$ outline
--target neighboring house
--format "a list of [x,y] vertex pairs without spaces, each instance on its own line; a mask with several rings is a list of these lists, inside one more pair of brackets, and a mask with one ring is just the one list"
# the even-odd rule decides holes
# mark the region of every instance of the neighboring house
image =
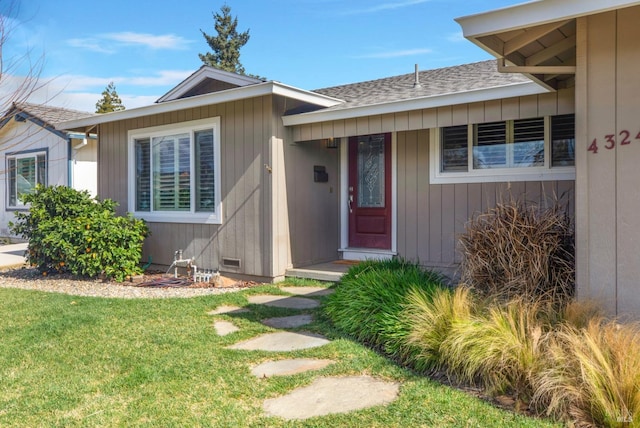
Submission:
[[64,185],[88,191],[95,196],[97,192],[97,140],[95,134],[88,135],[57,130],[54,126],[60,122],[94,116],[94,114],[55,107],[25,103],[15,103],[0,119],[0,152],[5,172],[2,176],[3,183],[0,187],[0,200],[2,204],[0,211],[0,236],[10,236],[8,225],[14,218],[14,212],[27,209],[21,199],[22,194],[30,192],[37,184],[48,185]]
[[267,82],[203,67],[151,106],[61,123],[59,127],[84,132],[97,128],[100,138],[99,195],[120,201],[120,208],[148,221],[152,232],[144,247],[155,263],[169,265],[177,248],[194,257],[198,266],[270,279],[280,279],[289,268],[338,259],[402,256],[442,270],[453,270],[459,261],[455,243],[467,220],[511,194],[540,202],[564,194],[576,219],[578,297],[599,299],[611,314],[640,314],[639,276],[640,228],[635,220],[640,207],[640,167],[640,125],[637,120],[640,83],[636,68],[640,63],[639,1],[602,0],[544,0],[459,19],[467,38],[496,56],[498,60],[445,68],[308,92],[276,82]]

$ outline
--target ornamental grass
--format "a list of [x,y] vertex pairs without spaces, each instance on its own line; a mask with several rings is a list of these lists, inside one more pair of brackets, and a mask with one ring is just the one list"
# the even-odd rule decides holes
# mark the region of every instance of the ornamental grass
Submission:
[[562,304],[570,300],[574,294],[575,265],[574,260],[574,236],[572,223],[564,210],[557,201],[551,208],[542,209],[534,204],[527,204],[513,199],[506,203],[500,203],[494,208],[470,221],[466,226],[466,231],[460,238],[460,246],[463,257],[460,270],[462,282],[476,290],[481,295],[504,301],[508,301],[514,298],[523,298],[532,301],[546,300]]

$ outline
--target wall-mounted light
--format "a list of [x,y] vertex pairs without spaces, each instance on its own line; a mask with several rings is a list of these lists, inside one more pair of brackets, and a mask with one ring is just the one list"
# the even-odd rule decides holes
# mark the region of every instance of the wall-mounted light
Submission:
[[339,143],[340,139],[338,138],[329,138],[325,140],[325,144],[326,148],[331,149],[336,149],[339,147]]

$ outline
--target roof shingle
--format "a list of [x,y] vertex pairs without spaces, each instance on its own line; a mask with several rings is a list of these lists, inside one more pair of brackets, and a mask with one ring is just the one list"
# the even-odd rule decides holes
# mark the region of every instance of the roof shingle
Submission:
[[314,92],[344,100],[346,102],[324,110],[332,110],[371,105],[382,104],[390,102],[470,91],[530,82],[528,78],[516,73],[502,73],[498,72],[495,59],[474,63],[423,71],[419,71],[419,78],[420,86],[414,87],[415,73],[344,85],[314,90]]

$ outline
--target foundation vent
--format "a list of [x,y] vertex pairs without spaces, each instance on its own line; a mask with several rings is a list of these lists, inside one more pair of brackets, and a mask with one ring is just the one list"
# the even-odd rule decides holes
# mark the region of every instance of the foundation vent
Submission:
[[222,258],[222,265],[226,267],[231,268],[239,269],[241,266],[241,261],[240,259],[230,258]]

